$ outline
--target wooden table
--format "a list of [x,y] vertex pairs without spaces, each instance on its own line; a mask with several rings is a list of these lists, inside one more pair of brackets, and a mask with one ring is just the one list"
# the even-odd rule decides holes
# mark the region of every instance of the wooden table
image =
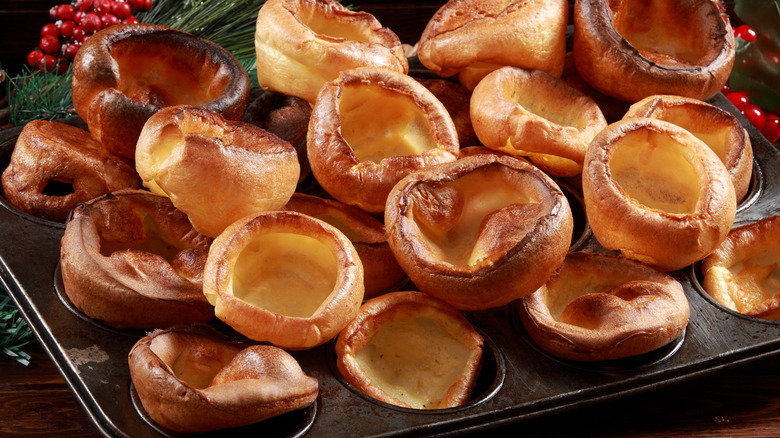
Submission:
[[[724,371],[630,397],[530,420],[499,429],[495,435],[499,436],[511,433],[525,438],[549,436],[610,437],[780,437],[780,355]],[[95,437],[100,436],[46,354],[35,344],[24,350],[32,355],[32,363],[28,368],[10,359],[0,358],[0,437]]]

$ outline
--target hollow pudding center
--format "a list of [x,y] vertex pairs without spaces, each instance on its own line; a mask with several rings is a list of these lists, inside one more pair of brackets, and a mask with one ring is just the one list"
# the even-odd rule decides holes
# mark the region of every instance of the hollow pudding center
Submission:
[[664,108],[658,107],[651,117],[661,120],[667,121],[685,129],[704,142],[713,150],[725,164],[727,161],[728,148],[731,132],[733,126],[729,124],[715,124],[712,119],[705,116],[695,110],[695,107],[687,107],[684,105]]
[[150,348],[159,358],[169,366],[174,376],[195,388],[202,389],[209,387],[217,373],[230,363],[241,349],[236,346],[216,342],[204,337],[174,336],[160,336],[152,338]]
[[323,242],[308,236],[290,233],[268,233],[256,237],[238,256],[233,272],[231,290],[233,296],[250,304],[284,316],[307,318],[312,316],[332,292],[336,284],[338,269],[337,259],[330,248]]
[[[481,168],[453,181],[418,185],[413,212],[414,219],[424,240],[438,259],[456,266],[476,266],[486,259],[498,259],[515,242],[521,240],[541,216],[550,211],[535,191],[530,189],[536,183],[528,179],[518,178],[507,178],[503,171]],[[501,234],[500,229],[510,230],[510,235]]]
[[321,3],[308,2],[300,2],[298,13],[298,18],[301,22],[315,33],[320,35],[349,41],[364,42],[366,43],[370,41],[371,29],[367,20],[352,20],[342,19],[342,14],[335,14],[331,7]]
[[432,126],[424,111],[408,95],[391,91],[374,84],[362,84],[354,86],[347,84],[343,89],[339,105],[339,115],[341,119],[341,134],[352,149],[358,160],[379,163],[384,159],[393,156],[419,155],[427,150],[434,149],[437,144]]
[[708,64],[713,52],[712,47],[717,38],[713,38],[709,29],[716,25],[717,13],[708,2],[685,0],[609,0],[614,29],[641,53],[643,57],[659,64],[673,64],[682,62],[691,66]]
[[627,195],[646,207],[675,214],[693,214],[696,210],[700,192],[699,175],[693,163],[695,161],[694,152],[667,134],[648,129],[641,129],[628,133],[617,141],[609,161],[609,168],[613,179]]
[[436,408],[450,388],[462,373],[470,355],[470,350],[456,339],[435,319],[424,317],[398,319],[381,325],[366,346],[356,354],[356,360],[372,382],[392,397],[418,409]]
[[173,46],[159,38],[148,36],[139,36],[132,39],[128,38],[114,43],[111,49],[111,55],[115,59],[120,74],[117,89],[132,100],[159,108],[181,104],[202,105],[218,97],[223,91],[229,80],[226,68],[209,61],[204,53],[193,55],[191,51],[183,51],[178,46]]

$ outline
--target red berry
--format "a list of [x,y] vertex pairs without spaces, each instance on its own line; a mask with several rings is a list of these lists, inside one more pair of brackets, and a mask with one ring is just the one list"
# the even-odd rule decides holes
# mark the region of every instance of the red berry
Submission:
[[76,24],[80,24],[82,20],[85,13],[83,10],[79,10],[74,14],[74,18],[73,20]]
[[141,10],[144,6],[144,0],[128,0],[129,4],[130,4],[133,11]]
[[44,55],[43,51],[42,51],[38,49],[32,51],[28,54],[27,59],[28,63],[32,66],[37,66],[38,63],[43,59]]
[[750,122],[760,131],[763,129],[765,122],[765,116],[763,110],[755,104],[748,103],[742,111],[741,111]]
[[73,36],[73,32],[76,26],[75,22],[73,21],[67,20],[69,21],[64,21],[60,24],[59,31],[62,36],[66,38],[69,38]]
[[89,12],[84,15],[80,24],[84,31],[85,35],[89,35],[94,33],[100,30],[102,26],[102,22],[100,17],[97,13],[93,12]]
[[58,16],[58,8],[59,7],[55,6],[51,8],[50,7],[49,14],[50,21],[56,21],[59,19]]
[[102,15],[110,12],[114,2],[113,0],[94,0],[93,3],[94,9],[98,14]]
[[81,43],[85,40],[86,36],[85,32],[81,26],[76,26],[78,27],[74,28],[73,34],[73,38],[76,42]]
[[721,90],[721,94],[722,93],[725,95],[727,95],[732,92],[728,83],[727,83],[725,84],[724,84]]
[[726,96],[738,110],[742,111],[750,103],[748,97],[749,93],[747,92],[731,92]]
[[41,36],[45,36],[49,35],[53,36],[57,39],[60,35],[60,32],[56,24],[52,23],[48,23],[43,26],[41,30]]
[[765,114],[765,120],[764,129],[761,130],[762,134],[772,143],[776,142],[780,137],[780,117],[770,111]]
[[43,57],[36,65],[40,70],[47,71],[53,71],[56,67],[56,58],[50,55],[44,55]]
[[123,20],[122,21],[123,24],[136,24],[140,22],[135,18],[135,17],[131,15]]
[[102,28],[106,28],[114,25],[119,24],[120,20],[114,15],[109,13],[107,13],[101,16]]
[[747,25],[744,24],[737,27],[734,32],[735,37],[741,38],[749,42],[754,42],[756,39],[756,32]]
[[48,54],[56,53],[60,49],[60,45],[59,38],[52,35],[46,35],[41,38],[39,45],[42,51]]
[[65,73],[68,70],[70,63],[68,60],[61,58],[57,60],[58,62],[57,69],[57,73],[61,75]]
[[72,20],[75,13],[75,9],[72,5],[68,4],[62,4],[57,7],[57,15],[59,20]]
[[80,47],[80,45],[78,44],[72,43],[64,46],[63,47],[63,55],[65,59],[72,60],[74,59]]
[[116,18],[123,19],[128,18],[132,13],[132,9],[130,4],[125,1],[116,1],[113,5],[111,9],[111,13],[118,17]]
[[144,4],[142,8],[141,7],[141,11],[145,12],[150,11],[153,5],[153,1],[151,0],[144,0]]
[[93,0],[78,0],[76,3],[76,8],[82,11],[87,12],[91,10],[93,5]]

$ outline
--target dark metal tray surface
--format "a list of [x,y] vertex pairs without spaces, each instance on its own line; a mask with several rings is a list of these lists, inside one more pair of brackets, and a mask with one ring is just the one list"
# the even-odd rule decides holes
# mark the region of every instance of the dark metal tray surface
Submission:
[[[467,406],[443,410],[421,411],[396,407],[373,400],[352,388],[338,375],[332,341],[318,348],[292,353],[306,372],[320,380],[320,395],[312,407],[231,431],[235,434],[273,436],[416,436],[457,435],[518,422],[660,387],[780,353],[780,324],[744,316],[721,307],[699,288],[696,265],[670,274],[683,284],[692,312],[686,332],[672,344],[642,356],[608,363],[580,364],[553,358],[534,346],[517,319],[514,305],[465,314],[486,339],[485,361],[473,399]],[[97,428],[108,437],[145,437],[176,436],[156,427],[145,415],[136,398],[129,375],[127,356],[131,347],[145,333],[102,326],[70,307],[62,289],[58,268],[60,241],[65,225],[34,218],[18,211],[0,196],[0,279]],[[748,130],[754,149],[754,175],[750,193],[738,208],[735,226],[780,213],[780,154],[720,93],[710,102],[734,113]],[[576,224],[572,251],[606,252],[589,232],[580,193],[564,180],[562,185],[569,193]],[[0,170],[5,169],[21,127],[0,132]],[[224,333],[245,340],[227,326],[217,321],[212,324]]]

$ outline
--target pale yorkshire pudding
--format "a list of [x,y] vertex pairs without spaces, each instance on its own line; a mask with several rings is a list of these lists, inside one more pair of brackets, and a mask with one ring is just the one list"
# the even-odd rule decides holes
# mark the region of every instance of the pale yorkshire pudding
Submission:
[[445,107],[450,115],[455,125],[459,141],[461,147],[467,147],[472,145],[479,144],[471,122],[470,113],[470,108],[471,92],[459,83],[443,79],[418,79]]
[[240,120],[248,103],[250,88],[248,75],[236,58],[226,50],[211,42],[177,30],[157,25],[139,23],[110,26],[89,37],[80,48],[73,63],[72,97],[75,110],[86,121],[93,136],[109,151],[122,157],[133,158],[137,139],[147,119],[162,107],[184,104],[204,107],[221,114],[228,119]]
[[252,99],[244,115],[243,122],[254,124],[290,143],[295,148],[300,168],[299,183],[311,174],[307,156],[307,137],[308,127],[312,110],[310,104],[302,99],[269,90],[264,90],[260,88],[254,88],[251,93]]
[[602,254],[570,253],[555,274],[537,291],[523,298],[518,304],[518,310],[527,333],[538,346],[554,356],[574,361],[598,361],[613,360],[643,354],[667,345],[683,333],[689,320],[690,312],[688,302],[681,284],[673,278],[639,262]]
[[400,265],[419,289],[462,310],[476,310],[502,306],[538,289],[561,263],[570,245],[573,229],[573,218],[567,198],[554,181],[534,166],[511,157],[491,154],[478,154],[410,174],[395,187],[388,198],[385,219],[388,242]]
[[577,0],[574,9],[573,51],[577,70],[588,83],[602,93],[630,102],[635,102],[651,95],[662,94],[680,95],[705,100],[719,92],[728,79],[735,59],[735,45],[733,33],[725,8],[720,0]]
[[309,127],[308,142],[308,157],[314,177],[329,194],[343,203],[356,206],[370,213],[382,213],[388,193],[400,179],[412,172],[428,166],[455,160],[459,147],[456,129],[446,108],[420,83],[406,75],[379,68],[361,68],[342,72],[337,79],[326,84],[322,89],[313,110]]
[[716,153],[726,167],[730,175],[738,202],[744,198],[748,191],[750,185],[753,167],[753,152],[750,139],[745,129],[732,114],[711,104],[695,99],[669,95],[657,95],[648,97],[632,105],[624,118],[641,117],[655,118],[673,123],[685,129],[704,142]]
[[175,209],[167,198],[138,190],[127,190],[106,195],[76,207],[61,240],[60,266],[65,293],[73,305],[87,316],[113,327],[151,329],[195,322],[207,322],[214,318],[214,310],[202,294],[203,269],[212,239],[195,232],[184,214]]
[[346,381],[364,393],[380,401],[398,406],[419,409],[439,409],[459,406],[468,402],[480,370],[484,341],[461,312],[441,301],[416,291],[390,292],[365,302],[355,318],[340,333],[335,346],[338,370]]
[[520,0],[516,1],[476,0],[450,0],[435,13],[426,26],[419,41],[418,56],[424,66],[443,77],[448,77],[459,73],[459,81],[471,91],[487,73],[503,66],[513,66],[544,71],[555,77],[560,77],[564,66],[568,4],[566,0]]
[[282,349],[268,345],[249,346],[231,341],[211,327],[199,324],[152,331],[134,345],[128,356],[130,376],[144,410],[156,423],[168,430],[185,433],[198,433],[253,424],[275,416],[307,407],[314,403],[319,393],[318,379],[306,375],[295,358]]
[[301,213],[322,220],[339,229],[351,241],[361,260],[364,272],[364,298],[369,298],[386,292],[403,280],[405,274],[396,260],[390,248],[385,235],[385,227],[379,220],[356,207],[350,206],[337,201],[300,193],[295,193],[283,209]]
[[662,271],[677,270],[700,260],[712,251],[725,237],[733,224],[736,206],[733,184],[725,167],[716,154],[703,142],[687,131],[671,123],[651,118],[632,118],[611,124],[594,139],[588,150],[582,179],[584,200],[588,222],[595,238],[607,249],[620,250],[626,257],[644,262]]
[[201,107],[174,106],[165,108],[150,117],[139,137],[136,152],[136,166],[145,186],[155,193],[170,197],[176,208],[186,213],[196,230],[203,234],[216,237],[232,222],[247,216],[281,208],[295,192],[299,177],[300,169],[295,150],[291,144],[252,124],[227,120],[219,114]]
[[54,221],[64,221],[76,205],[113,191],[123,189],[135,189],[140,187],[140,180],[134,168],[108,152],[84,130],[64,123],[34,119],[25,125],[18,137],[8,166],[2,174],[2,184],[4,195],[10,203],[23,212],[37,217]]
[[364,296],[363,268],[357,252],[347,237],[336,228],[315,218],[291,211],[276,211],[240,220],[229,226],[213,243],[205,266],[203,292],[215,308],[216,316],[239,332],[253,340],[266,341],[283,348],[297,350],[315,347],[333,338],[356,314]]
[[724,241],[708,256],[701,263],[704,290],[718,302],[724,306],[737,312],[753,317],[774,320],[780,320],[780,249],[780,216],[775,215],[761,219],[753,223],[732,230]]
[[257,76],[261,87],[304,99],[313,104],[321,87],[327,82],[335,79],[340,71],[367,66],[387,69],[403,74],[408,73],[408,63],[399,39],[390,29],[384,28],[374,16],[365,12],[351,11],[334,0],[267,0],[260,9],[256,21],[255,44],[258,69]]
[[586,150],[590,141],[608,124],[597,104],[588,96],[559,79],[538,70],[529,70],[512,67],[503,67],[487,75],[474,90],[471,99],[471,120],[478,138],[486,146],[514,156],[527,156],[535,165],[553,176],[573,176],[581,173]]

